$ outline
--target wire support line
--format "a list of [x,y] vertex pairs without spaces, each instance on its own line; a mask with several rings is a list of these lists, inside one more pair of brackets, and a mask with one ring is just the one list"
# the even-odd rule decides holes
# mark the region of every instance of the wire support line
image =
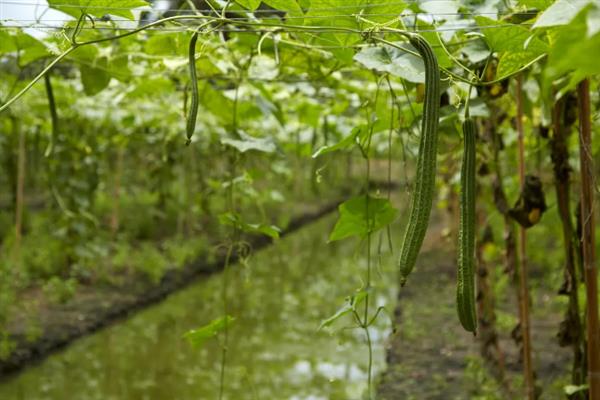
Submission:
[[[493,16],[502,14],[495,12],[474,12],[438,13],[423,12],[419,13],[371,13],[333,14],[311,15],[305,15],[301,16],[293,15],[285,16],[286,20],[322,19],[331,18],[354,18],[359,17],[363,18],[374,17],[389,17],[402,18],[420,16],[442,17],[445,16],[461,16],[465,17],[472,16]],[[146,20],[140,18],[136,19],[120,18],[116,18],[112,17],[108,22],[142,22]],[[74,17],[67,19],[43,19],[47,22],[60,22],[64,23],[76,21]],[[0,22],[5,21],[28,22],[38,22],[38,19],[0,19]],[[249,17],[228,17],[227,20],[247,20]],[[538,14],[537,12],[525,12],[518,15],[529,15],[534,16]],[[196,15],[189,13],[190,17]],[[184,16],[187,14],[180,14]]]
[[[309,8],[309,10],[324,10],[328,11],[342,9],[361,9],[385,6],[398,6],[413,3],[418,3],[420,0],[405,0],[403,1],[395,1],[376,3],[357,5],[344,5],[333,7]],[[78,5],[72,4],[60,3],[58,4],[53,4],[52,7],[57,7],[81,9],[102,9],[125,10],[136,9],[131,7],[98,6],[90,5]],[[48,6],[40,2],[9,0],[0,0],[0,4],[36,6]],[[249,12],[273,12],[273,9],[260,9],[252,11],[246,10]],[[146,6],[136,7],[139,9],[153,9],[150,5]],[[431,2],[447,2],[447,0],[428,0]],[[203,12],[213,12],[213,10],[209,8],[210,9],[197,10]],[[166,11],[180,11],[181,7],[176,9],[166,9]]]
[[[499,24],[495,25],[468,26],[464,25],[454,27],[448,27],[428,29],[408,29],[405,31],[414,33],[429,32],[442,32],[466,30],[498,29],[517,26],[531,26],[534,24]],[[210,32],[252,33],[263,33],[275,30],[284,33],[307,33],[314,32],[309,29],[304,30],[297,27],[289,28],[282,27],[278,28],[274,28],[270,26],[265,26],[264,28],[254,29],[230,28],[218,28],[210,29]],[[358,29],[354,31],[350,31],[333,27],[334,28],[323,28],[319,29],[318,33],[330,33],[355,35],[381,33],[370,29]],[[59,30],[64,28],[64,26],[54,26],[46,25],[33,24],[29,25],[0,25],[0,30],[5,29],[50,29]],[[120,31],[127,32],[140,31],[139,27],[134,28],[118,27],[80,27],[79,30]],[[195,26],[187,27],[151,27],[143,30],[148,31],[177,32],[185,32],[194,30]],[[393,32],[384,32],[387,33],[395,33]]]
[[[135,8],[128,7],[101,6],[66,4],[53,4],[50,8],[78,9],[82,10],[89,9],[93,9],[124,11],[138,10],[147,11],[168,12],[189,11],[207,13],[214,13],[214,9],[202,9],[194,11],[187,8],[173,8],[165,9],[153,8],[149,5]],[[378,8],[392,6],[405,6],[409,4],[419,4],[420,0],[406,0],[402,1],[397,1],[376,3],[357,5],[344,5],[333,7],[307,8],[306,12],[321,11],[334,11],[343,9],[350,10],[363,10],[373,8]],[[27,2],[11,0],[0,0],[0,5],[4,4],[9,5],[50,7],[49,5],[38,2]],[[261,13],[272,14],[278,11],[283,12],[283,10],[271,9],[258,9],[254,10],[236,9],[229,9],[226,11],[234,12]],[[448,0],[428,0],[427,3],[446,2]],[[571,0],[573,2],[589,0]],[[522,15],[528,13],[526,12],[517,14]]]

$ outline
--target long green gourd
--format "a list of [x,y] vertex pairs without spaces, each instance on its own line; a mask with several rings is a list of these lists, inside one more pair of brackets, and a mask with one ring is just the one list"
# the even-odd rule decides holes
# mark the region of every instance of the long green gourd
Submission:
[[186,130],[187,141],[186,144],[189,145],[195,129],[198,110],[199,102],[199,97],[197,77],[196,62],[195,54],[196,50],[196,45],[198,37],[198,32],[196,31],[191,37],[189,45],[189,67],[191,91],[192,92],[191,103],[187,119]]
[[438,125],[440,102],[440,73],[436,57],[431,47],[425,39],[415,34],[410,34],[409,40],[422,57],[425,68],[425,80],[426,90],[425,94],[423,116],[414,188],[412,197],[408,224],[406,229],[399,259],[400,283],[403,287],[407,278],[414,266],[425,236],[429,221],[435,186],[436,160],[438,137]]
[[476,186],[475,182],[476,168],[475,161],[476,157],[475,144],[477,133],[477,128],[475,122],[467,117],[463,123],[464,151],[461,173],[460,217],[458,249],[457,306],[459,319],[464,329],[475,334],[477,329],[477,322],[474,273],[475,265],[475,228],[476,224],[475,217]]
[[50,112],[51,122],[51,138],[48,146],[45,152],[44,156],[48,157],[52,152],[56,143],[57,139],[58,125],[58,116],[57,109],[50,76],[50,71],[44,75],[44,79],[47,98]]

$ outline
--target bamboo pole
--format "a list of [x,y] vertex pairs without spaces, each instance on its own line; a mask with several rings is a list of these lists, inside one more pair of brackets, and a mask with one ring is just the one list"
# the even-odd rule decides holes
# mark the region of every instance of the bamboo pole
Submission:
[[583,261],[587,302],[586,312],[589,395],[590,400],[600,400],[600,327],[598,313],[597,269],[595,255],[594,202],[593,196],[594,178],[593,162],[591,146],[591,122],[589,84],[587,78],[578,85],[579,119],[580,134],[579,138],[580,150],[581,196],[581,216]]
[[[529,299],[528,280],[526,252],[527,241],[526,230],[523,226],[519,226],[519,255],[517,264],[519,280],[519,310],[523,349],[523,370],[527,395],[527,399],[531,400],[535,400],[535,384],[532,364],[531,351]],[[524,132],[523,123],[523,104],[522,81],[522,75],[518,75],[516,81],[516,104],[517,108],[516,125],[518,136],[518,164],[520,183],[522,189],[525,184]]]

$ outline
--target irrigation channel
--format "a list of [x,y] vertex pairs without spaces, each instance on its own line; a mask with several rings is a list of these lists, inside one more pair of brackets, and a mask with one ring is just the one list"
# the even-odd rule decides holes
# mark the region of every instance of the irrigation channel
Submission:
[[[364,251],[356,252],[356,241],[350,240],[327,244],[327,237],[335,221],[334,213],[282,239],[275,245],[258,252],[244,265],[237,265],[230,270],[230,312],[236,319],[231,327],[226,382],[226,398],[234,399],[359,399],[366,386],[367,350],[361,330],[347,330],[335,336],[318,329],[321,320],[335,312],[360,285],[366,262]],[[208,399],[217,397],[221,348],[216,340],[209,341],[200,349],[194,349],[182,337],[183,333],[222,315],[221,294],[221,274],[213,274],[170,296],[161,303],[143,310],[130,318],[77,341],[66,349],[0,383],[0,399]],[[377,303],[394,305],[393,263],[384,258],[377,280]],[[390,331],[390,320],[382,317],[371,332],[374,343],[375,374],[384,369],[384,342]]]
[[[320,400],[363,400],[367,382],[367,350],[363,330],[342,328],[352,326],[350,318],[335,323],[337,334],[318,330],[321,321],[331,315],[361,286],[367,265],[364,246],[351,239],[327,244],[327,238],[336,220],[336,213],[332,213],[254,254],[246,263],[236,265],[230,270],[229,309],[235,320],[230,330],[225,399]],[[184,333],[222,315],[221,289],[222,273],[216,273],[200,279],[161,302],[75,342],[65,349],[0,382],[0,400],[73,399],[81,400],[96,399],[218,399],[221,349],[217,340],[212,339],[199,349],[194,349],[181,337]],[[442,239],[443,222],[434,216],[412,283],[399,293],[396,286],[395,259],[386,251],[379,257],[378,248],[386,249],[385,240],[376,235],[373,246],[375,303],[394,311],[397,333],[393,334],[389,317],[382,315],[370,329],[374,353],[373,375],[378,399],[495,399],[512,398],[493,381],[480,356],[473,336],[462,330],[456,319],[454,300],[455,271],[451,239]],[[559,320],[558,313],[545,310],[554,320],[542,320],[533,326],[533,334],[540,345],[534,355],[543,369],[539,371],[542,385],[566,374],[568,351],[547,352],[543,349],[554,340],[554,326]],[[507,352],[507,366],[512,376],[519,377],[518,355]],[[543,388],[547,399],[560,397],[561,386]],[[401,233],[397,227],[392,232],[394,242],[398,242]]]

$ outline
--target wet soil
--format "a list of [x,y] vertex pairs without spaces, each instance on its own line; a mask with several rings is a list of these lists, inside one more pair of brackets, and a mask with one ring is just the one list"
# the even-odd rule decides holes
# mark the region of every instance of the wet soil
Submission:
[[[506,365],[506,377],[503,385],[495,380],[493,367],[480,356],[478,338],[463,330],[459,323],[455,308],[456,269],[452,243],[442,237],[440,222],[434,223],[428,235],[415,270],[404,287],[399,290],[395,315],[398,332],[389,339],[387,354],[387,370],[382,374],[378,387],[378,399],[384,400],[467,399],[513,399],[524,398],[518,350],[510,336],[512,324],[499,324],[500,346],[504,354]],[[571,349],[559,347],[556,335],[562,315],[551,300],[557,296],[551,290],[537,287],[532,292],[532,332],[534,364],[542,394],[541,399],[563,399],[562,385],[568,383],[569,370],[571,362]],[[517,315],[517,307],[512,290],[508,287],[506,299],[497,299],[499,313],[505,315]]]

